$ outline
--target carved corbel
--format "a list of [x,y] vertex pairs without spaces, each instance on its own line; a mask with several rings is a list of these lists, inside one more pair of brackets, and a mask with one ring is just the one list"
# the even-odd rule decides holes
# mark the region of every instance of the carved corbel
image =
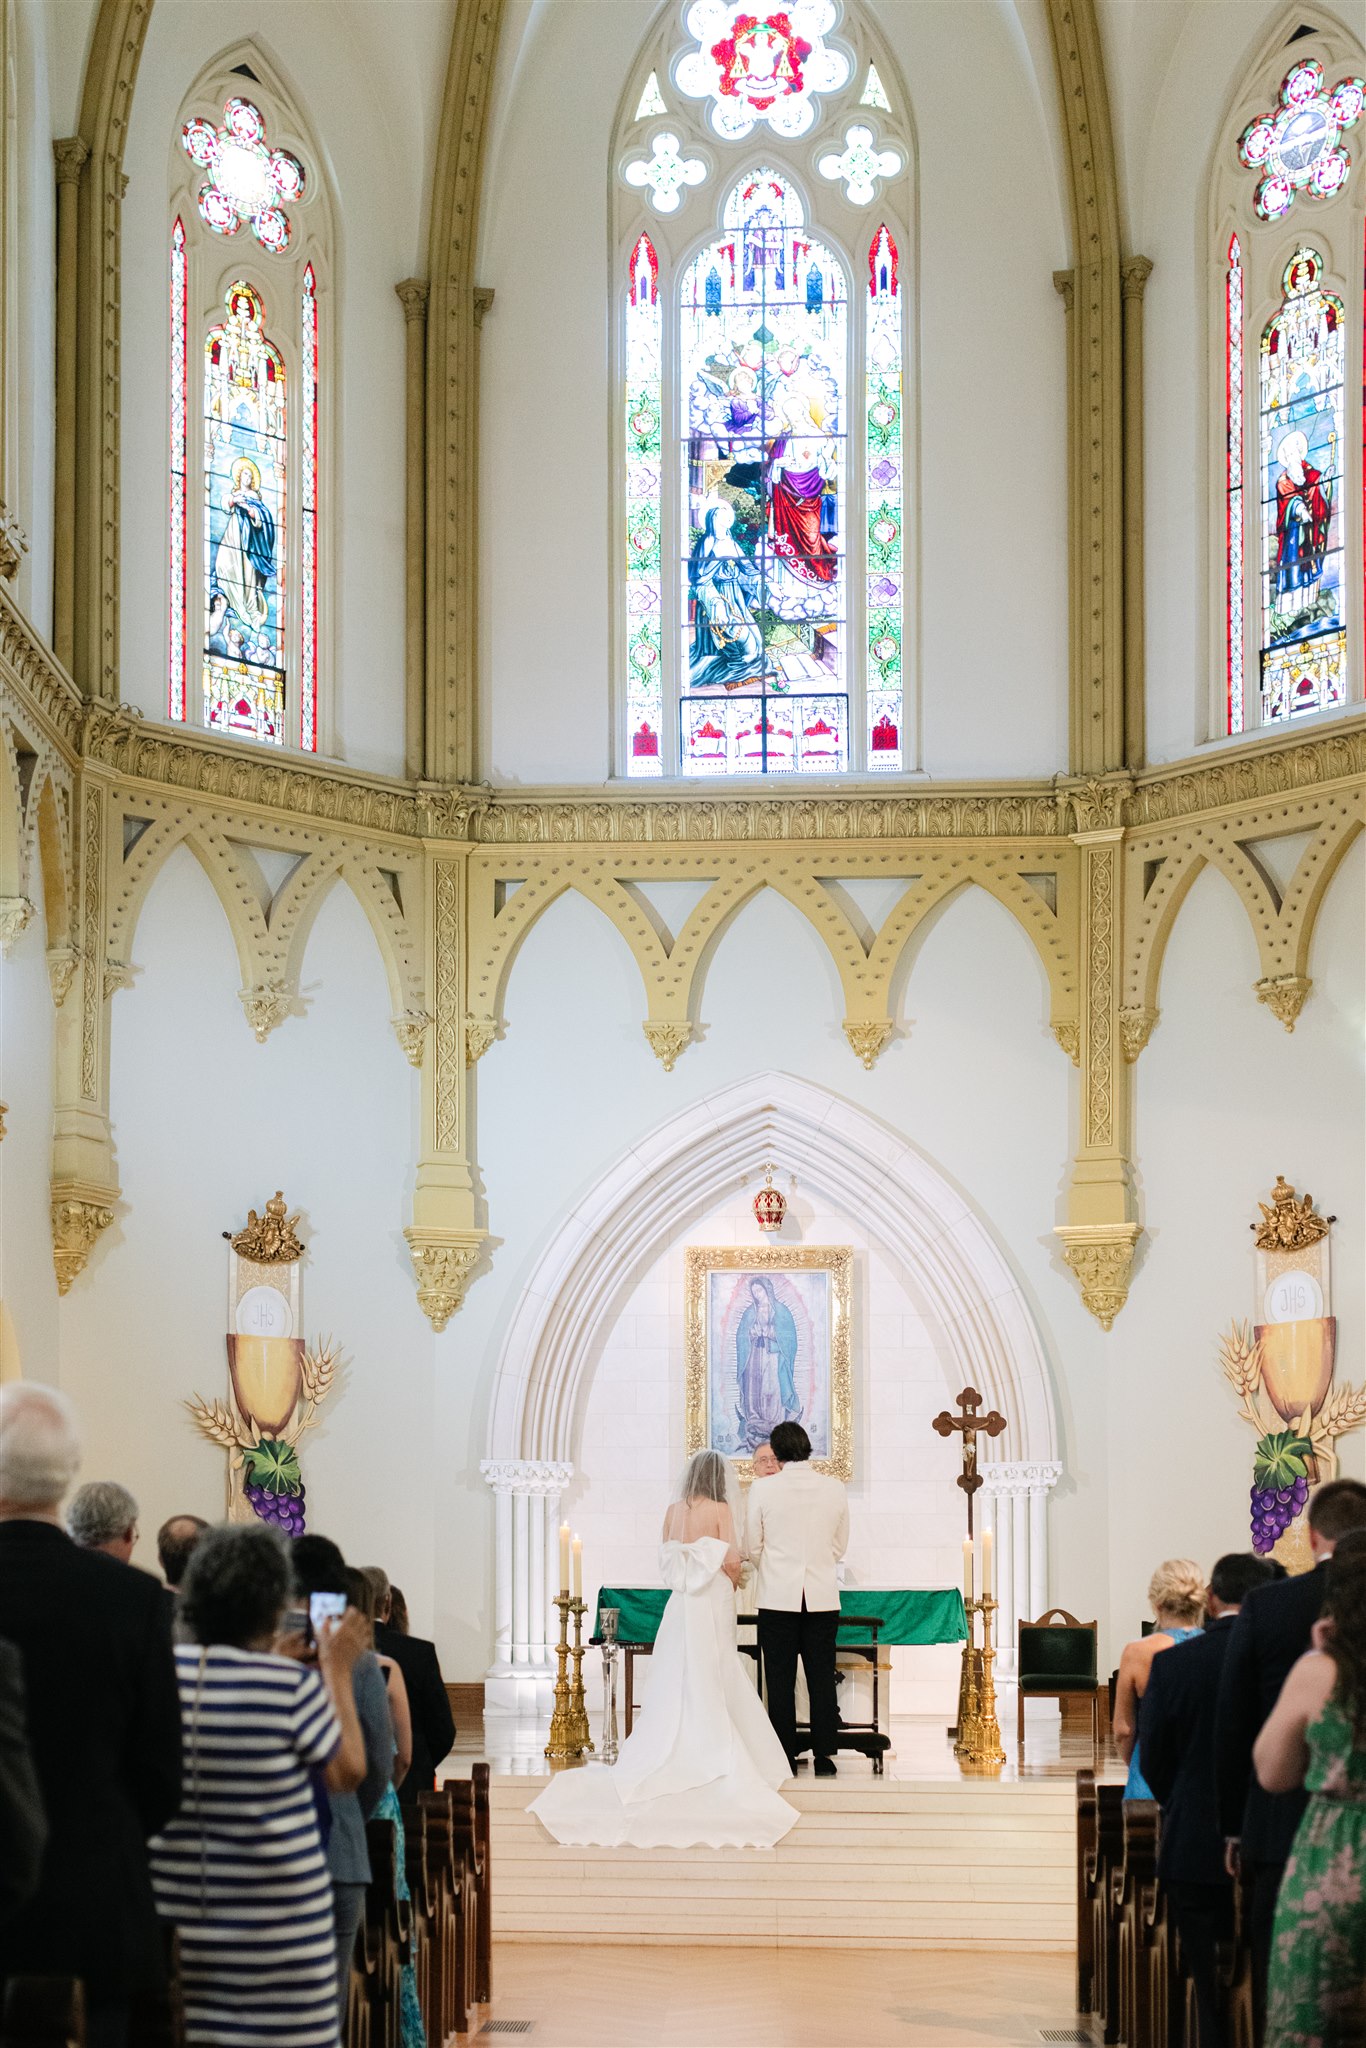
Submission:
[[421,1009],[409,1009],[393,1020],[393,1029],[409,1065],[420,1068],[423,1061],[427,1033],[432,1021],[430,1013]]
[[1127,1300],[1135,1251],[1142,1230],[1138,1223],[1056,1225],[1054,1233],[1061,1241],[1063,1258],[1079,1282],[1084,1304],[1107,1332]]
[[11,581],[16,575],[29,546],[27,535],[15,516],[7,507],[0,503],[0,577]]
[[894,1033],[895,1026],[891,1020],[845,1021],[842,1028],[848,1044],[865,1069],[871,1071],[885,1046]]
[[1124,1060],[1131,1065],[1135,1062],[1146,1045],[1159,1016],[1157,1008],[1131,1004],[1121,1008],[1118,1013]]
[[672,1072],[678,1058],[694,1036],[691,1022],[646,1021],[642,1028],[652,1050],[662,1063],[666,1072]]
[[33,916],[33,905],[25,896],[0,897],[0,954],[8,957],[15,943],[27,927]]
[[247,1019],[259,1043],[264,1043],[269,1034],[287,1015],[297,991],[275,981],[266,981],[238,991]]
[[54,1192],[51,1201],[51,1226],[54,1263],[59,1294],[64,1296],[85,1267],[98,1236],[114,1219],[108,1191],[73,1193],[63,1190]]
[[1293,1031],[1312,986],[1311,977],[1289,974],[1263,978],[1253,985],[1258,1001],[1268,1007],[1287,1032]]
[[498,1021],[492,1015],[466,1015],[465,1024],[465,1058],[467,1068],[472,1068],[496,1040],[498,1033]]
[[47,963],[50,985],[54,1006],[60,1008],[65,1001],[80,961],[80,955],[77,949],[70,945],[49,946],[47,953]]
[[460,1310],[485,1241],[485,1233],[462,1233],[410,1227],[404,1233],[413,1262],[419,1304],[437,1333],[443,1332],[451,1317]]
[[1050,1027],[1055,1040],[1074,1066],[1079,1067],[1081,1062],[1080,1047],[1080,1020],[1075,1019],[1054,1021]]

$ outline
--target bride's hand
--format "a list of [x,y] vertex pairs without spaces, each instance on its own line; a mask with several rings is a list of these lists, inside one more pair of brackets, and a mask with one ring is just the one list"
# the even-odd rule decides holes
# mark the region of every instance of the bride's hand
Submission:
[[743,1572],[743,1560],[737,1559],[733,1562],[728,1560],[722,1564],[722,1570],[732,1583],[734,1587],[738,1590],[742,1582]]

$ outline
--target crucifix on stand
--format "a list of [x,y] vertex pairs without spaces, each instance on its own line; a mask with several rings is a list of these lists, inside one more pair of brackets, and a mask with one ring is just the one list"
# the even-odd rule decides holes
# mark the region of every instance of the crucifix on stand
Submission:
[[[961,1757],[994,1763],[1000,1748],[991,1671],[990,1622],[995,1605],[990,1593],[990,1538],[986,1541],[980,1573],[980,1597],[973,1598],[974,1538],[974,1496],[984,1482],[978,1468],[977,1436],[997,1437],[1007,1426],[1006,1418],[995,1410],[980,1415],[982,1397],[970,1386],[961,1392],[956,1404],[961,1413],[956,1416],[946,1409],[933,1419],[932,1428],[946,1439],[958,1432],[962,1437],[962,1470],[955,1483],[965,1492],[967,1507],[967,1538],[964,1548],[967,1639],[964,1647],[957,1718],[949,1732]],[[983,1648],[976,1650],[974,1620],[980,1609],[983,1621]]]

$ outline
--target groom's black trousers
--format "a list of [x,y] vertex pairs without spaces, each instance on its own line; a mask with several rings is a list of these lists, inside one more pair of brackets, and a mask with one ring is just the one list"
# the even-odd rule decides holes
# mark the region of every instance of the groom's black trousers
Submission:
[[758,1612],[758,1637],[763,1661],[768,1711],[772,1727],[790,1759],[797,1755],[795,1684],[799,1654],[805,1675],[810,1707],[811,1749],[815,1757],[833,1756],[839,1739],[835,1667],[835,1652],[840,1613],[838,1609],[809,1611],[804,1604],[800,1612],[760,1608]]

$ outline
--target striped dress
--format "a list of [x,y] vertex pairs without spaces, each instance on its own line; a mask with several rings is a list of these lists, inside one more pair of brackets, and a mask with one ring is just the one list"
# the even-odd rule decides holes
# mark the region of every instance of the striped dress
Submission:
[[339,2032],[333,1893],[317,1824],[308,1768],[325,1764],[339,1747],[340,1729],[317,1672],[288,1659],[224,1646],[181,1645],[176,1650],[184,1745],[182,1806],[178,1815],[150,1846],[158,1913],[178,1927],[187,2041],[223,2048],[337,2048]]

